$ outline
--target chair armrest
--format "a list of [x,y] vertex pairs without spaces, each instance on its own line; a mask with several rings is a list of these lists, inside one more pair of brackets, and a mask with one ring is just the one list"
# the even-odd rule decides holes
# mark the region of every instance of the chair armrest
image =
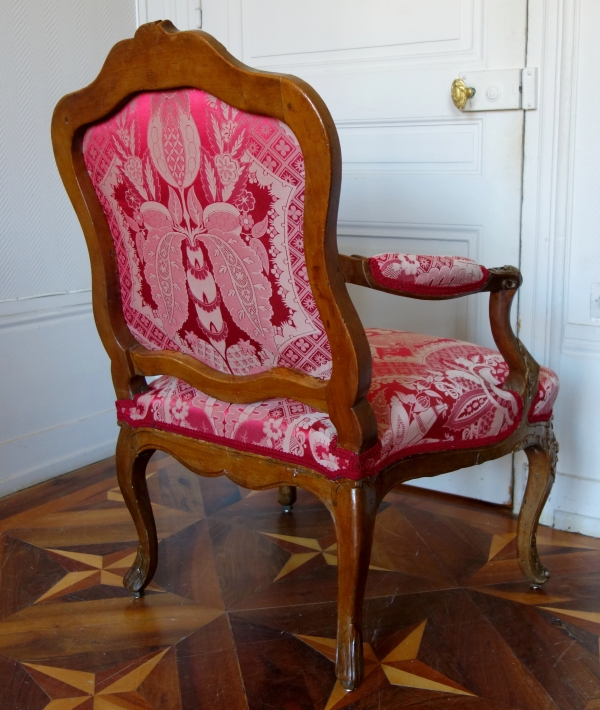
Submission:
[[488,269],[465,257],[435,256],[396,254],[381,254],[372,257],[340,255],[341,264],[346,282],[412,298],[434,300],[454,298],[473,293],[516,289],[521,285],[522,279],[519,270],[511,266]]
[[[428,300],[443,300],[481,292],[490,292],[490,325],[495,343],[509,367],[509,372],[502,389],[515,391],[523,398],[525,411],[529,412],[536,391],[539,374],[539,366],[514,333],[510,321],[511,305],[518,288],[522,283],[521,273],[516,267],[510,266],[488,269],[469,259],[461,257],[438,257],[396,254],[383,254],[372,257],[340,255],[340,262],[346,282],[406,297]],[[412,265],[411,273],[404,273],[402,267],[405,262]],[[397,263],[398,268],[390,268]]]

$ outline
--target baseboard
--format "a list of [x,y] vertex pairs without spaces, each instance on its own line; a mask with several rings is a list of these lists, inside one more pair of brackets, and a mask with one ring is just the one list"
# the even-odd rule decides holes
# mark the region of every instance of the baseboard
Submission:
[[[598,517],[598,501],[600,501],[600,481],[585,477],[558,471],[556,477],[555,482],[550,496],[541,514],[540,523],[560,530],[579,533],[587,536],[600,538],[600,517]],[[522,502],[527,476],[527,463],[525,455],[520,452],[515,459],[515,481],[514,512],[518,513]]]
[[99,340],[93,320],[89,292],[75,294],[63,294],[0,304],[0,387],[3,404],[0,410],[0,497],[113,455],[118,431],[110,373],[110,362]]
[[483,501],[504,506],[511,505],[511,490],[512,468],[511,458],[507,456],[495,460],[489,461],[479,465],[433,477],[410,480],[407,484],[421,488]]
[[571,513],[559,510],[555,510],[553,516],[553,527],[557,529],[575,533],[580,533],[591,537],[600,538],[600,518],[596,517],[586,516],[575,513]]
[[[0,444],[0,459],[2,463],[2,475],[0,479],[0,498],[57,476],[114,455],[118,430],[115,411],[111,409],[82,419],[69,422],[54,428]],[[43,455],[43,451],[66,452],[47,460]],[[75,441],[77,448],[72,448]]]

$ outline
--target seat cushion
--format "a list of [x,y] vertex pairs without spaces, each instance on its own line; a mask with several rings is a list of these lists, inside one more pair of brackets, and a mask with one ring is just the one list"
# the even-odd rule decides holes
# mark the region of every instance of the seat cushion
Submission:
[[[134,398],[117,402],[119,420],[135,427],[154,427],[248,451],[259,453],[317,470],[331,479],[342,476],[356,479],[375,474],[385,466],[409,455],[432,451],[477,447],[497,442],[508,436],[517,428],[523,413],[523,402],[516,393],[500,389],[508,374],[508,367],[499,352],[465,342],[397,331],[369,329],[367,333],[373,358],[373,379],[368,397],[377,418],[379,443],[365,454],[357,455],[338,447],[336,430],[327,415],[299,402],[287,399],[274,399],[248,404],[233,404],[210,397],[173,377],[162,377],[151,383],[149,391]],[[538,391],[529,415],[529,421],[543,421],[550,418],[558,390],[558,379],[552,371],[542,367]]]

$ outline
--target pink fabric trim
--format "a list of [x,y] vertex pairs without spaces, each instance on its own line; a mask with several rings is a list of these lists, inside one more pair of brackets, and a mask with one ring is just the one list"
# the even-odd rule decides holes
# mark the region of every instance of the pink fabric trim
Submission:
[[486,268],[465,257],[435,256],[385,253],[369,258],[369,266],[374,280],[380,285],[388,289],[424,295],[456,295],[478,290],[487,280],[489,273]]
[[[173,377],[162,377],[151,384],[149,392],[117,402],[119,419],[135,427],[153,427],[276,458],[313,469],[332,479],[342,476],[354,479],[373,475],[386,466],[405,457],[427,452],[479,447],[502,441],[515,430],[523,416],[522,400],[515,393],[502,390],[501,386],[509,371],[499,353],[469,343],[414,334],[371,329],[367,331],[373,358],[373,379],[369,396],[378,424],[379,444],[359,457],[337,445],[337,434],[328,416],[294,400],[276,399],[237,405],[214,399]],[[544,416],[556,397],[557,380],[555,374],[545,368],[541,371],[537,417]]]

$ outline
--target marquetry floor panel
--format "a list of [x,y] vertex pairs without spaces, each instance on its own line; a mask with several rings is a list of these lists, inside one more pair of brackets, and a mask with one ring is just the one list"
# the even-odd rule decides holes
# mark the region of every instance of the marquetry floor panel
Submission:
[[541,554],[553,577],[542,591],[532,592],[523,580],[515,558],[516,523],[513,516],[498,508],[402,487],[388,495],[379,511],[365,605],[365,681],[355,693],[344,693],[334,676],[337,549],[331,518],[315,498],[301,491],[292,515],[283,515],[276,501],[276,491],[249,492],[223,479],[199,479],[167,456],[157,454],[148,467],[149,483],[160,539],[160,563],[155,579],[143,599],[135,600],[122,588],[122,578],[135,556],[136,534],[115,480],[113,460],[103,462],[0,501],[0,710],[390,710],[405,707],[415,710],[600,710],[600,540],[542,528],[538,537]]

